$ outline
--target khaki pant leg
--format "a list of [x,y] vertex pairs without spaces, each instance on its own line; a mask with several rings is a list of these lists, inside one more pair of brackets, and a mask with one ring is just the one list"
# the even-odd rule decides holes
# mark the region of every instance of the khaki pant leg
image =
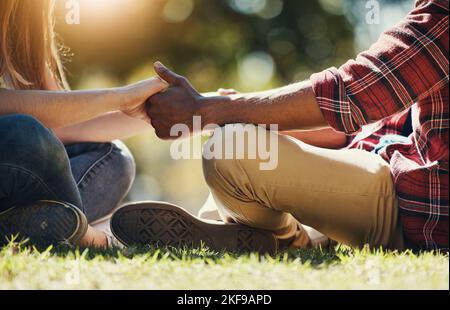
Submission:
[[[399,248],[403,247],[398,218],[397,202],[388,164],[377,155],[360,150],[331,150],[314,147],[291,138],[267,132],[267,139],[278,138],[278,166],[273,170],[261,170],[262,159],[205,159],[203,164],[205,177],[220,211],[224,218],[254,227],[273,231],[282,239],[294,236],[299,222],[312,227],[337,241],[354,246],[370,245]],[[223,147],[232,140],[229,133],[222,130]],[[264,129],[252,125],[251,130],[259,131]]]

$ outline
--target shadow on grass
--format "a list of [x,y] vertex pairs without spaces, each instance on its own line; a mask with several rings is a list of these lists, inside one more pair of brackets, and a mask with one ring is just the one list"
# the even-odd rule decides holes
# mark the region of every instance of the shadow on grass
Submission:
[[[137,256],[148,256],[155,260],[191,261],[196,260],[204,261],[206,264],[210,263],[214,264],[225,258],[230,259],[236,259],[244,257],[250,257],[257,258],[261,261],[267,260],[284,262],[297,260],[302,263],[308,262],[314,266],[336,262],[340,260],[338,254],[346,255],[352,250],[348,248],[322,249],[295,249],[279,253],[275,255],[252,253],[242,253],[221,251],[219,252],[211,250],[205,247],[195,248],[156,247],[149,246],[143,247],[132,247],[124,249],[98,249],[94,248],[84,249],[75,249],[84,255],[85,259],[93,259],[100,256],[106,259],[115,259],[123,257],[131,259]],[[66,246],[58,246],[51,250],[52,254],[63,257],[74,253],[74,249]]]
[[26,241],[20,242],[12,242],[4,247],[1,251],[6,251],[10,254],[28,253],[39,254],[44,254],[60,257],[81,257],[87,260],[92,260],[100,257],[105,260],[114,261],[118,259],[131,259],[135,257],[145,257],[153,261],[161,260],[182,261],[202,261],[206,264],[214,264],[218,263],[223,259],[236,259],[248,257],[256,258],[260,261],[285,262],[290,262],[297,261],[300,263],[308,263],[314,266],[339,262],[342,255],[346,256],[350,255],[353,251],[352,249],[344,246],[336,246],[335,248],[293,249],[279,253],[275,255],[252,253],[241,253],[221,251],[219,252],[211,250],[207,247],[193,248],[158,247],[150,246],[138,247],[102,249],[94,248],[78,248],[68,245],[51,246],[47,248],[40,248],[30,244]]
[[[202,262],[205,264],[220,264],[222,260],[235,260],[248,258],[262,262],[297,262],[303,264],[308,264],[314,267],[339,263],[347,258],[357,256],[361,254],[372,254],[384,256],[422,255],[419,253],[415,253],[411,251],[407,251],[400,253],[396,251],[389,251],[382,249],[371,249],[367,247],[361,250],[341,245],[329,248],[293,249],[279,253],[275,255],[252,253],[236,253],[223,251],[219,252],[204,247],[194,248],[157,247],[151,246],[138,247],[102,249],[94,248],[78,248],[68,245],[53,246],[46,248],[38,248],[27,243],[27,241],[13,242],[2,248],[0,246],[0,254],[5,254],[5,252],[11,255],[23,253],[41,255],[43,254],[63,258],[71,258],[75,257],[87,260],[93,260],[99,258],[103,260],[114,261],[139,257],[149,261],[154,262],[162,260],[167,261],[191,261]],[[436,255],[444,255],[448,257],[448,252],[422,252],[422,254],[427,253],[433,253]]]

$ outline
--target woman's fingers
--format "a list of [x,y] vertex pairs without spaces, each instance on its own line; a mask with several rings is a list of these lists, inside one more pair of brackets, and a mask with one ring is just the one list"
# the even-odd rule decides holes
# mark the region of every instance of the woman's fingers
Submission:
[[165,90],[169,87],[169,84],[165,81],[158,77],[156,77],[149,79],[149,80],[151,95],[158,93]]
[[127,115],[134,118],[140,119],[148,123],[151,123],[146,111],[146,103],[149,98],[159,93],[164,91],[168,88],[169,84],[160,78],[158,77],[154,77],[121,88],[122,92],[120,93],[124,94],[124,102],[120,110]]

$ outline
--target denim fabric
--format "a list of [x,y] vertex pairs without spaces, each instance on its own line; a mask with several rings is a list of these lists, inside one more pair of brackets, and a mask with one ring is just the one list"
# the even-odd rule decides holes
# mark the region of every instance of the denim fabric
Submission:
[[111,213],[125,197],[128,193],[135,177],[135,165],[133,157],[125,145],[119,141],[108,143],[87,143],[71,145],[66,148],[67,153],[70,161],[72,173],[76,183],[82,199],[82,208],[88,219],[91,222],[101,218]]
[[25,115],[11,115],[0,117],[0,212],[17,205],[23,205],[32,203],[38,200],[47,199],[68,202],[80,208],[91,222],[109,214],[127,194],[134,179],[135,171],[134,161],[129,151],[121,142],[103,143],[91,143],[77,144],[65,147],[54,134],[33,117]]

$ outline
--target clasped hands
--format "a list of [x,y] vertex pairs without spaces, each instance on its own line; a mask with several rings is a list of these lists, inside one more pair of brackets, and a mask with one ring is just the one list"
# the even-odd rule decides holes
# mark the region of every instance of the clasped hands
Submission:
[[159,62],[155,62],[154,68],[158,76],[126,87],[124,89],[128,96],[133,97],[132,103],[128,102],[122,110],[125,114],[135,118],[139,118],[151,123],[155,130],[157,136],[162,139],[166,140],[178,138],[170,135],[171,128],[177,124],[186,124],[193,132],[193,116],[203,116],[201,109],[213,101],[224,100],[226,95],[231,94],[231,91],[220,89],[216,97],[206,97],[200,94],[191,84],[187,79],[173,72]]
[[155,71],[162,80],[168,83],[167,89],[150,97],[146,103],[146,111],[155,130],[157,136],[162,139],[175,139],[170,134],[171,128],[176,124],[184,124],[193,130],[193,116],[201,116],[200,110],[205,98],[191,84],[186,78],[173,72],[159,62],[154,65]]

